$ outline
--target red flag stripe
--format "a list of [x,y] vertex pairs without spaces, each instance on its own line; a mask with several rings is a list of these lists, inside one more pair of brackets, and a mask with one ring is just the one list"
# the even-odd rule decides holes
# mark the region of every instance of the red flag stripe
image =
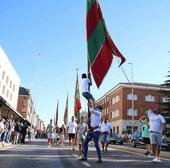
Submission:
[[87,36],[87,41],[88,41],[94,31],[94,30],[96,27],[102,16],[103,15],[99,15],[98,10],[98,3],[95,1],[88,12],[86,18],[86,23],[87,23],[89,24],[86,24]]
[[[97,56],[95,61],[94,62],[91,66],[91,68],[95,82],[96,82],[97,87],[99,87],[103,80],[111,65],[113,57],[112,55],[112,51],[108,43],[108,41],[106,41],[103,45],[103,46]],[[101,67],[101,63],[102,65],[102,70]],[[106,56],[107,54],[107,58]]]

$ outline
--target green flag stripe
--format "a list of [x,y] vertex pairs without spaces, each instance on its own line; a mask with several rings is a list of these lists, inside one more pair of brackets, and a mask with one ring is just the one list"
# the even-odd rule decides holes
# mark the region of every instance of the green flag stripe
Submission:
[[106,39],[106,37],[104,29],[102,23],[102,21],[100,20],[95,29],[91,37],[89,38],[88,43],[88,54],[91,65],[95,59],[97,54],[101,48]]
[[88,12],[95,1],[96,0],[87,0],[87,14]]

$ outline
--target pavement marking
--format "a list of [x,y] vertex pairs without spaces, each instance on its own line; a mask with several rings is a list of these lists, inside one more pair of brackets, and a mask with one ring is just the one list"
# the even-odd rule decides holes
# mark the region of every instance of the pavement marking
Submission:
[[43,158],[59,158],[66,157],[70,157],[70,155],[27,155],[23,154],[25,155],[21,154],[0,154],[0,157],[25,157],[38,158],[38,157]]
[[[151,157],[144,156],[144,154],[131,151],[127,151],[120,149],[121,150],[118,149],[116,150],[122,151],[128,153],[130,153],[135,155],[139,155],[147,158],[147,159],[151,159],[151,162],[153,158]],[[170,159],[165,158],[161,157],[161,160],[170,161]]]
[[82,164],[83,165],[87,167],[91,167],[91,165],[87,162],[83,161],[81,162]]
[[[87,167],[91,167],[91,165],[87,162],[84,161],[80,161],[82,165],[86,166]],[[80,157],[78,155],[72,154],[72,155],[78,159]]]

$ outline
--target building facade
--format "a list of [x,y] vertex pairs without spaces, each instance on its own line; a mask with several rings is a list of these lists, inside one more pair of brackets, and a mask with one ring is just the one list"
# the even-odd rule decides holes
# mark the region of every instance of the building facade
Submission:
[[0,96],[12,107],[16,110],[17,108],[18,95],[20,82],[20,79],[14,68],[10,62],[8,58],[2,48],[0,46]]
[[[114,132],[118,134],[131,133],[136,130],[140,130],[141,126],[139,120],[140,117],[146,114],[147,111],[151,111],[154,109],[158,109],[158,103],[162,101],[163,100],[163,96],[161,94],[161,86],[159,85],[154,84],[138,83],[134,83],[133,86],[133,92],[134,94],[132,96],[132,85],[129,83],[120,83],[114,87],[99,99],[97,100],[97,104],[98,104],[102,105],[103,109],[103,115],[107,115],[112,125],[113,129]],[[132,101],[134,104],[134,108],[132,108]]]
[[19,90],[18,101],[17,110],[22,114],[23,118],[31,124],[33,123],[31,122],[35,120],[32,117],[36,116],[34,114],[34,106],[30,91],[30,90],[23,87],[20,87]]
[[12,116],[16,120],[22,120],[23,118],[21,114],[16,111],[17,107],[18,95],[19,89],[20,79],[17,73],[12,65],[9,60],[3,49],[0,46],[0,114],[4,119],[8,118]]

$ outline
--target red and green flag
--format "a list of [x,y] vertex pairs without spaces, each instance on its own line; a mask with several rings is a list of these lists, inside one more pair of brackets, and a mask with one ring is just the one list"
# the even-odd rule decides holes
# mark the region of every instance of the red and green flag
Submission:
[[66,104],[64,115],[64,124],[67,125],[68,123],[68,95],[67,93]]
[[80,121],[80,112],[81,106],[80,97],[79,88],[78,73],[77,74],[76,83],[75,90],[74,105],[74,114],[77,119],[78,124]]
[[113,58],[113,54],[121,59],[121,62],[119,66],[126,61],[124,57],[120,52],[112,40],[107,30],[103,17],[102,12],[99,5],[98,0],[87,0],[87,13],[86,20],[87,40],[87,46],[88,58],[92,74],[94,79],[97,86],[98,87],[100,86],[103,80],[111,65]]
[[58,126],[58,115],[59,111],[58,113],[59,107],[59,102],[57,101],[56,116],[55,117],[55,125]]

